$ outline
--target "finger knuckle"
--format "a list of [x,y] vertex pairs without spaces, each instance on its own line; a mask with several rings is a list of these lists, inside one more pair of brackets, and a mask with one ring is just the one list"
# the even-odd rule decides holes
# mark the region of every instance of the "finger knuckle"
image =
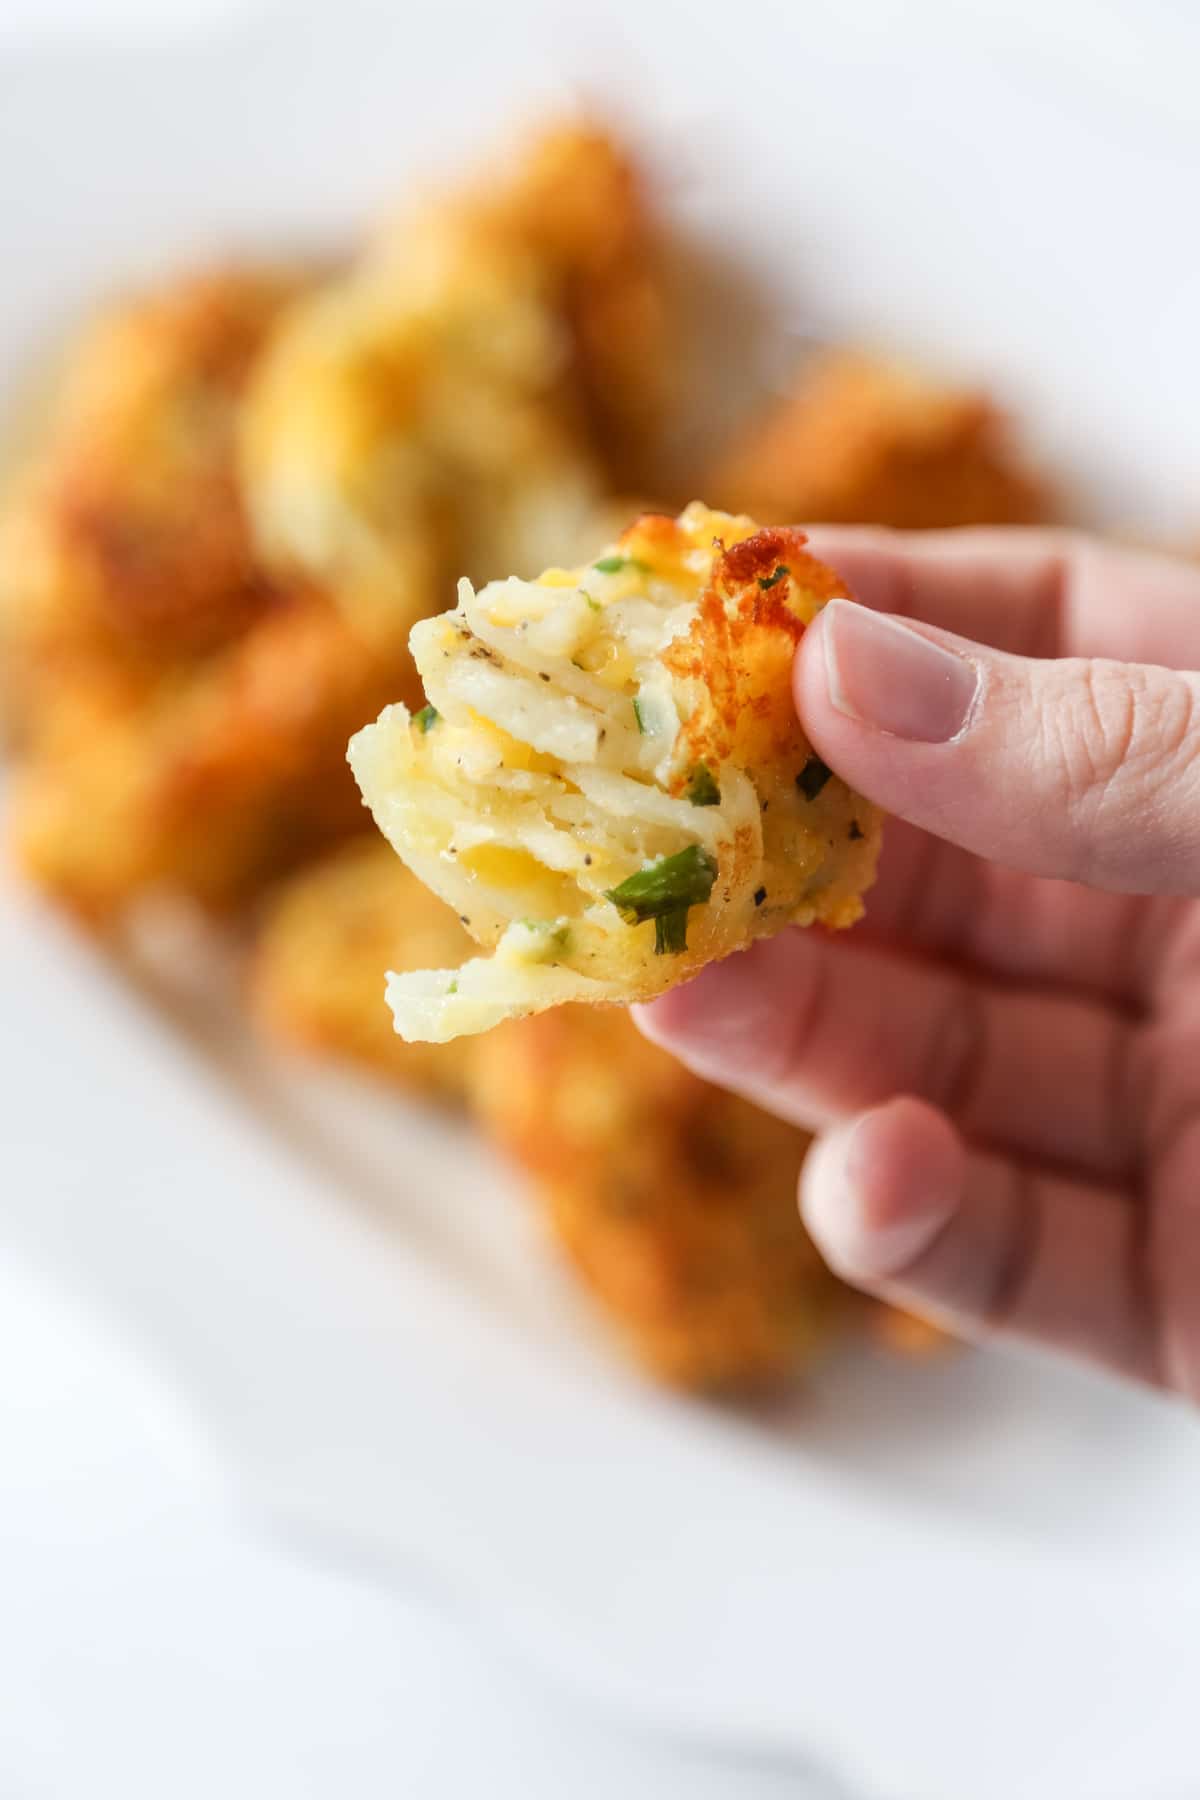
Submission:
[[1138,706],[1133,683],[1105,664],[1089,662],[1082,664],[1078,680],[1072,686],[1070,703],[1061,713],[1058,723],[1063,762],[1069,785],[1070,797],[1077,804],[1087,802],[1105,790],[1127,761],[1134,740]]
[[[1078,829],[1076,835],[1086,862],[1089,844],[1097,840],[1102,826],[1125,823],[1178,777],[1182,764],[1198,759],[1196,685],[1185,676],[1166,671],[1090,659],[1078,665],[1059,707],[1051,708],[1045,724],[1053,739],[1052,752],[1062,773],[1066,801]],[[1078,878],[1087,879],[1087,868],[1081,868]]]
[[931,1018],[925,1064],[915,1089],[961,1123],[969,1121],[986,1078],[990,1047],[988,1011],[980,991],[972,981],[964,978],[955,980],[948,989],[943,1004]]

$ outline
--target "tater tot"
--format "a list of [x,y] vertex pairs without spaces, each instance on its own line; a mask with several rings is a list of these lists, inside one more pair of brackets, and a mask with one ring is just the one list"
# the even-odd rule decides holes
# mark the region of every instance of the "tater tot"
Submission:
[[[352,265],[298,308],[275,340],[251,388],[244,425],[242,466],[260,550],[268,567],[331,585],[362,630],[403,642],[412,623],[434,609],[443,570],[476,574],[498,566],[532,576],[557,544],[570,539],[613,485],[639,479],[659,415],[666,337],[654,227],[635,165],[604,133],[579,124],[544,133],[511,159],[500,157],[481,179],[408,210],[375,235]],[[438,556],[415,563],[413,542],[434,545]]]
[[410,873],[377,836],[359,838],[285,882],[266,904],[255,938],[247,984],[252,1012],[266,1031],[284,1043],[352,1062],[436,1100],[462,1101],[472,1045],[407,1045],[395,1032],[383,998],[386,970],[467,958],[472,943],[451,910]]
[[1043,482],[1021,459],[996,409],[985,394],[937,382],[906,365],[852,351],[834,350],[818,356],[779,403],[751,421],[709,471],[706,489],[723,505],[745,510],[769,522],[860,523],[913,529],[1040,522],[1052,515],[1053,502]]
[[696,502],[678,519],[644,516],[586,568],[460,589],[459,608],[417,626],[411,642],[428,700],[421,712],[394,705],[351,744],[351,764],[381,829],[408,865],[453,907],[477,941],[494,952],[458,970],[396,975],[388,989],[398,1028],[408,1039],[441,1041],[569,1001],[647,1000],[727,954],[790,924],[852,925],[874,873],[882,824],[877,809],[847,788],[812,752],[794,711],[789,678],[796,645],[822,603],[843,590],[837,577],[806,553],[804,534],[713,513]]
[[591,1295],[641,1363],[662,1380],[689,1388],[716,1389],[760,1384],[797,1370],[835,1331],[852,1301],[824,1266],[801,1224],[796,1200],[797,1172],[808,1141],[804,1133],[705,1083],[641,1037],[622,1008],[571,1006],[510,1024],[476,1043],[471,1067],[473,1104],[487,1131],[527,1175],[552,1231]]

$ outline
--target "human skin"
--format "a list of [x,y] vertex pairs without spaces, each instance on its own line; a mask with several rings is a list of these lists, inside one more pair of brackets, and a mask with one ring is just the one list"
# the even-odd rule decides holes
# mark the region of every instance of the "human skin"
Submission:
[[812,533],[814,551],[842,574],[855,601],[833,601],[808,630],[795,658],[794,697],[806,732],[832,769],[890,813],[879,879],[862,926],[848,935],[790,932],[728,959],[638,1012],[642,1029],[703,1075],[820,1134],[802,1174],[801,1210],[826,1259],[847,1281],[976,1335],[1002,1331],[1070,1352],[1194,1399],[1200,1398],[1200,673],[1200,569],[1070,536],[1018,530],[903,535],[835,529]]

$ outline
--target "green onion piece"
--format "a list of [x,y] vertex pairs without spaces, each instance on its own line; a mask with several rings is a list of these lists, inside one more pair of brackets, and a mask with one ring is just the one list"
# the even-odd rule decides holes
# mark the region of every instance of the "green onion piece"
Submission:
[[458,978],[452,979],[447,988],[447,995],[455,995],[458,991],[459,985]]
[[427,704],[413,715],[412,722],[424,735],[439,720],[440,715],[434,706]]
[[564,951],[568,945],[570,933],[569,924],[565,921],[557,921],[526,919],[519,921],[523,928],[540,940],[540,946],[547,956],[556,951]]
[[816,754],[810,755],[804,767],[796,777],[796,786],[806,800],[810,802],[816,799],[831,777],[832,771]]
[[581,590],[584,599],[589,609],[598,614],[602,609],[600,603],[584,590]]
[[618,909],[626,923],[636,924],[708,902],[718,870],[717,860],[697,843],[677,853],[661,858],[635,873],[605,895]]
[[649,730],[640,698],[635,697],[632,702],[633,709],[639,734],[646,735]]
[[618,554],[610,554],[598,560],[592,565],[595,570],[605,574],[615,574],[627,567],[636,569],[644,573],[649,572],[649,566],[639,559]]
[[758,578],[758,584],[761,590],[766,591],[773,587],[790,573],[786,565],[778,565],[768,578]]
[[655,917],[655,955],[680,954],[686,951],[688,908],[683,906]]
[[720,793],[719,786],[706,763],[700,762],[692,770],[688,786],[686,790],[686,796],[692,805],[704,807],[720,804]]

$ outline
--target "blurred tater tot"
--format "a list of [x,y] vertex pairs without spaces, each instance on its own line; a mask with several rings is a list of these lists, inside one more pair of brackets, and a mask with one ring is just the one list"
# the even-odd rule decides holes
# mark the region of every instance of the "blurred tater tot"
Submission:
[[948,1330],[930,1320],[881,1304],[870,1311],[872,1335],[886,1350],[912,1361],[922,1361],[939,1357],[958,1342]]
[[851,1318],[870,1318],[881,1341],[903,1355],[924,1355],[943,1340],[936,1329],[882,1307],[869,1310],[824,1271],[798,1219],[795,1179],[808,1137],[701,1081],[639,1036],[622,1009],[573,1006],[503,1027],[489,1037],[440,1045],[406,1044],[395,1032],[382,994],[385,969],[460,962],[473,945],[454,915],[374,837],[353,841],[279,886],[262,911],[247,979],[251,1010],[262,1030],[285,1046],[347,1062],[437,1103],[470,1104],[484,1128],[530,1180],[533,1197],[586,1287],[648,1370],[669,1383],[697,1389],[752,1387],[789,1374]]
[[[605,136],[581,127],[550,134],[480,185],[432,200],[381,231],[352,268],[297,309],[276,341],[253,386],[245,422],[243,466],[258,539],[268,565],[331,585],[364,630],[401,636],[439,601],[438,582],[503,566],[531,573],[574,537],[603,494],[638,477],[637,456],[657,414],[664,341],[652,237],[634,168]],[[437,545],[436,561],[415,568],[406,547],[416,538]]]
[[242,904],[264,883],[357,825],[362,814],[343,760],[346,739],[396,695],[419,701],[406,639],[414,621],[444,601],[449,577],[496,555],[516,567],[577,540],[652,419],[661,337],[652,245],[636,172],[603,134],[580,127],[547,135],[508,171],[429,203],[382,233],[356,262],[320,280],[310,271],[233,268],[182,278],[109,311],[82,335],[0,518],[0,619],[10,732],[19,752],[10,831],[24,869],[86,919],[103,923],[149,887],[173,888],[217,909]]
[[1047,519],[1053,502],[1037,476],[1022,463],[995,408],[984,394],[939,384],[904,365],[850,351],[830,351],[815,358],[786,397],[747,427],[716,463],[704,483],[710,499],[725,508],[748,511],[767,522],[863,523],[914,529],[1037,522]]
[[287,881],[266,906],[257,934],[249,976],[250,1007],[261,1026],[280,1042],[354,1063],[437,1099],[457,1103],[464,1098],[470,1045],[407,1045],[395,1032],[383,996],[386,970],[397,965],[419,966],[430,957],[452,963],[470,953],[471,941],[453,913],[407,870],[375,836],[351,843]]
[[240,399],[253,364],[281,311],[302,287],[304,277],[295,271],[249,268],[190,275],[106,310],[84,330],[65,358],[27,458],[16,474],[0,520],[0,636],[6,673],[6,705],[19,730],[36,716],[45,693],[98,657],[144,675],[182,659],[208,653],[241,633],[273,604],[273,594],[254,560],[235,478],[233,450]]
[[482,203],[494,213],[498,228],[527,245],[553,268],[559,307],[567,325],[572,365],[590,431],[611,480],[619,487],[646,480],[653,472],[656,443],[680,371],[672,369],[669,350],[672,327],[666,298],[661,237],[642,174],[628,154],[602,129],[579,123],[547,132],[526,149],[512,174],[510,186]]
[[477,1041],[471,1067],[473,1103],[485,1128],[530,1178],[552,1230],[591,1293],[639,1361],[662,1380],[696,1390],[750,1388],[794,1370],[833,1333],[844,1306],[844,1292],[824,1267],[799,1220],[795,1185],[808,1137],[735,1097],[707,1085],[641,1037],[622,1008],[570,1006],[507,1025]]
[[349,628],[324,595],[297,590],[277,597],[276,611],[221,655],[148,683],[111,670],[72,675],[43,706],[34,746],[17,763],[12,779],[9,830],[15,854],[25,872],[88,923],[102,926],[148,890],[176,891],[217,912],[243,904],[266,881],[358,826],[362,812],[343,760],[346,737],[406,673],[383,666]]
[[345,740],[398,685],[412,692],[413,674],[406,646],[387,659],[357,631],[328,592],[300,580],[282,581],[265,574],[251,544],[237,479],[235,447],[243,393],[273,325],[303,285],[301,276],[228,269],[184,277],[110,312],[85,332],[65,366],[41,434],[16,476],[0,529],[0,627],[16,715],[9,835],[25,872],[90,922],[104,923],[149,887],[176,890],[217,909],[241,902],[264,880],[359,824],[360,812],[344,761]]

